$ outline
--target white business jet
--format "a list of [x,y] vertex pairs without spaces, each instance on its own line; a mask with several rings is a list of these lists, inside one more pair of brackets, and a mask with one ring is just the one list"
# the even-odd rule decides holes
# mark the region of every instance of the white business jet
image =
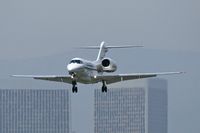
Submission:
[[83,47],[81,48],[92,49],[99,49],[99,52],[96,60],[94,61],[90,61],[80,58],[73,58],[67,66],[67,69],[69,73],[69,75],[14,75],[12,76],[17,77],[32,78],[42,80],[47,80],[51,81],[62,82],[72,84],[72,92],[78,93],[77,82],[85,84],[91,84],[95,83],[102,82],[102,92],[107,92],[107,84],[110,84],[127,80],[142,79],[142,78],[157,77],[155,76],[160,75],[179,74],[184,72],[172,72],[152,73],[139,73],[121,74],[117,74],[103,75],[104,72],[111,73],[116,71],[117,70],[117,66],[115,62],[110,58],[105,57],[106,51],[107,53],[109,49],[116,48],[124,48],[139,47],[143,47],[141,46],[134,46],[130,45],[126,46],[106,46],[104,41],[98,46],[91,46]]

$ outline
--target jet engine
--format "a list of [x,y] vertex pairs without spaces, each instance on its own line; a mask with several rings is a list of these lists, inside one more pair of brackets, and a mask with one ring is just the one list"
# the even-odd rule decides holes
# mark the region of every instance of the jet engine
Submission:
[[103,72],[115,72],[117,69],[116,63],[111,59],[109,58],[104,58],[101,62],[101,67],[102,65]]

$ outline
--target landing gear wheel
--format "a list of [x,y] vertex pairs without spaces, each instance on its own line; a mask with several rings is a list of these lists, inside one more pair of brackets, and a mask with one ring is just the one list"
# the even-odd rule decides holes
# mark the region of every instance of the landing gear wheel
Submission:
[[107,92],[107,86],[105,85],[105,81],[102,81],[103,85],[102,88],[102,92]]
[[77,93],[78,92],[78,88],[76,86],[75,88],[75,92]]
[[73,88],[72,86],[72,91],[73,93],[77,93],[78,91],[78,89],[75,85]]
[[76,85],[77,85],[76,81],[72,81],[72,91],[73,93],[77,93],[78,91],[78,89]]
[[102,92],[107,92],[107,86],[102,86]]

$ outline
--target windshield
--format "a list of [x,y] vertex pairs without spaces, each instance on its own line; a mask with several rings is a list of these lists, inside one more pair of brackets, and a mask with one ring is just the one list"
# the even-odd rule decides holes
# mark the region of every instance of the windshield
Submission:
[[70,64],[71,63],[83,64],[84,63],[80,60],[71,60]]

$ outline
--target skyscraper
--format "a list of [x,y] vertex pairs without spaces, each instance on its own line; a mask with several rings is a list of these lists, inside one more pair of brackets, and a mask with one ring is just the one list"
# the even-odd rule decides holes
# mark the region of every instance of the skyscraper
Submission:
[[109,89],[107,93],[102,93],[100,89],[95,89],[95,102],[94,100],[95,107],[94,120],[95,122],[94,133],[167,133],[167,81],[163,79],[149,79],[145,80],[126,81],[122,83],[113,84]]
[[0,89],[0,133],[70,133],[70,98],[69,91],[65,89],[41,89]]

